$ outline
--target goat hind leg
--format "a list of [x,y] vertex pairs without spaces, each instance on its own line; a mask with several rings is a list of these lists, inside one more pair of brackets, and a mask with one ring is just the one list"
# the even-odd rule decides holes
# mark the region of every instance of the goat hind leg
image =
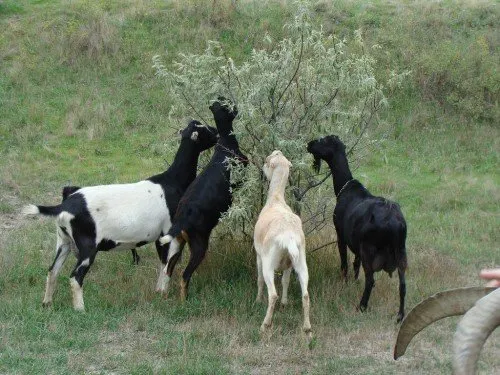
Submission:
[[371,292],[374,285],[374,275],[373,271],[369,268],[368,267],[364,267],[365,277],[365,286],[363,294],[360,303],[359,307],[360,311],[365,311],[367,307]]
[[256,301],[258,303],[262,302],[263,296],[262,298],[264,282],[262,267],[262,262],[261,258],[259,254],[257,254],[257,273],[258,271],[257,288],[258,286]]
[[191,252],[190,259],[188,263],[182,276],[181,283],[180,295],[181,301],[186,301],[188,294],[188,288],[190,280],[192,274],[200,264],[204,258],[208,247],[208,238],[200,237],[196,236],[192,236],[189,243]]
[[399,284],[399,288],[400,304],[399,311],[397,317],[397,321],[398,323],[402,321],[404,317],[405,313],[404,309],[406,290],[405,273],[405,269],[403,268],[398,268]]
[[274,270],[270,261],[265,259],[262,260],[263,272],[263,276],[267,287],[268,293],[268,306],[265,317],[260,329],[262,333],[272,326],[272,320],[274,312],[275,304],[278,297],[277,294],[274,282]]
[[42,304],[44,308],[51,305],[56,284],[58,275],[62,266],[67,258],[70,251],[70,240],[65,236],[61,233],[58,233],[57,242],[57,249],[55,258],[52,264],[49,268],[47,277],[46,282],[46,288],[44,298]]
[[288,290],[292,268],[291,267],[283,271],[282,280],[282,290],[281,305],[285,307],[288,303]]
[[312,333],[309,314],[310,312],[310,299],[308,291],[308,270],[305,257],[302,253],[301,256],[297,264],[294,264],[294,268],[298,276],[301,287],[302,295],[303,314],[304,316],[303,330],[310,338]]
[[355,257],[353,264],[354,273],[354,277],[356,281],[357,280],[359,276],[359,273],[361,261],[360,256],[356,254]]

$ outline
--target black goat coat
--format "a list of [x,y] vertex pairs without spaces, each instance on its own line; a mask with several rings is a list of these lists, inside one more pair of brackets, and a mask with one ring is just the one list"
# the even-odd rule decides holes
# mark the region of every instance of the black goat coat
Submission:
[[353,179],[339,197],[334,212],[334,224],[341,241],[344,241],[354,254],[364,257],[370,263],[371,269],[375,272],[383,269],[391,274],[399,266],[406,268],[405,242],[406,236],[406,224],[398,204],[380,197],[373,196],[359,181]]
[[190,237],[195,233],[198,235],[209,235],[212,229],[217,225],[222,214],[228,210],[232,203],[232,199],[230,177],[230,171],[228,168],[229,158],[236,158],[245,165],[247,164],[247,158],[239,151],[237,142],[233,134],[221,138],[215,147],[215,151],[209,163],[204,171],[200,173],[187,189],[180,202],[174,219],[174,223],[168,234],[177,237],[183,229]]

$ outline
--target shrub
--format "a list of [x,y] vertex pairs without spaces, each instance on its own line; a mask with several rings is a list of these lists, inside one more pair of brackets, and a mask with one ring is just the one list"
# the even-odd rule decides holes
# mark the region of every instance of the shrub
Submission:
[[[172,116],[183,116],[187,113],[202,119],[207,123],[212,122],[208,110],[208,103],[219,95],[225,96],[238,106],[239,116],[235,124],[235,132],[242,150],[251,158],[251,165],[244,170],[233,170],[232,178],[243,185],[235,193],[233,205],[226,215],[228,224],[253,223],[265,200],[261,170],[266,157],[275,149],[280,149],[293,164],[290,177],[293,205],[297,211],[304,211],[305,220],[312,229],[323,226],[326,218],[331,222],[327,207],[332,200],[333,193],[328,194],[328,199],[322,199],[322,189],[311,189],[328,180],[328,175],[313,175],[310,166],[310,159],[306,151],[306,144],[309,140],[327,134],[336,133],[347,143],[350,153],[372,141],[368,136],[368,130],[376,125],[379,112],[385,107],[384,85],[375,78],[374,71],[375,61],[363,41],[361,31],[356,31],[351,40],[337,38],[333,35],[326,35],[321,28],[315,28],[311,20],[311,5],[308,1],[296,2],[295,17],[285,27],[288,36],[277,42],[266,36],[263,49],[254,49],[246,60],[238,64],[229,56],[220,42],[210,40],[203,54],[182,53],[171,66],[164,66],[158,56],[153,59],[158,75],[165,80],[167,89],[175,104],[170,111]],[[406,74],[394,74],[386,84],[397,85]]]

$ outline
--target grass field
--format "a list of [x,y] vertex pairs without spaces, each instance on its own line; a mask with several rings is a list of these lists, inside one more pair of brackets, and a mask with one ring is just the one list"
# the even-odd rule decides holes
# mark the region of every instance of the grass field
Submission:
[[[378,273],[367,313],[356,312],[364,281],[342,283],[336,246],[332,245],[308,255],[313,339],[309,344],[300,332],[301,308],[298,282],[292,277],[289,307],[276,313],[271,336],[261,337],[258,331],[266,306],[253,304],[256,293],[256,269],[251,243],[234,238],[224,240],[215,232],[207,257],[192,279],[189,300],[182,305],[177,296],[179,274],[173,279],[172,292],[167,301],[153,292],[157,269],[156,252],[151,245],[140,249],[141,265],[132,266],[130,253],[99,254],[84,283],[86,313],[73,312],[68,277],[74,264],[70,258],[61,273],[52,308],[41,307],[47,269],[55,252],[55,229],[51,219],[24,219],[18,214],[23,203],[57,204],[64,184],[89,185],[135,181],[161,171],[171,159],[170,137],[186,120],[168,118],[170,101],[152,67],[152,56],[167,51],[166,63],[182,50],[202,51],[208,38],[222,40],[236,59],[244,59],[267,31],[278,39],[291,9],[287,1],[232,1],[32,0],[2,0],[0,10],[0,374],[73,373],[112,374],[298,374],[356,373],[363,374],[438,374],[451,372],[451,341],[457,319],[447,319],[420,333],[401,360],[392,360],[398,303],[397,280]],[[399,201],[408,223],[407,309],[432,293],[454,287],[484,284],[476,275],[482,267],[500,266],[500,216],[499,41],[500,11],[495,1],[406,2],[315,1],[316,18],[327,30],[341,34],[362,27],[368,41],[381,44],[378,75],[388,75],[390,66],[412,70],[411,80],[393,95],[375,138],[385,133],[385,140],[362,159],[354,174],[374,193]],[[481,374],[500,373],[500,332],[496,330],[485,345],[478,367]],[[335,238],[332,230],[307,239],[310,250]]]

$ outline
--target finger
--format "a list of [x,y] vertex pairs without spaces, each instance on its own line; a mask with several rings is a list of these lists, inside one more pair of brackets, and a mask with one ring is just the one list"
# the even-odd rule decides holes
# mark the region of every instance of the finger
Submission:
[[480,272],[480,277],[486,279],[500,279],[500,269],[485,269]]
[[493,280],[489,281],[486,285],[488,287],[500,287],[500,280]]

